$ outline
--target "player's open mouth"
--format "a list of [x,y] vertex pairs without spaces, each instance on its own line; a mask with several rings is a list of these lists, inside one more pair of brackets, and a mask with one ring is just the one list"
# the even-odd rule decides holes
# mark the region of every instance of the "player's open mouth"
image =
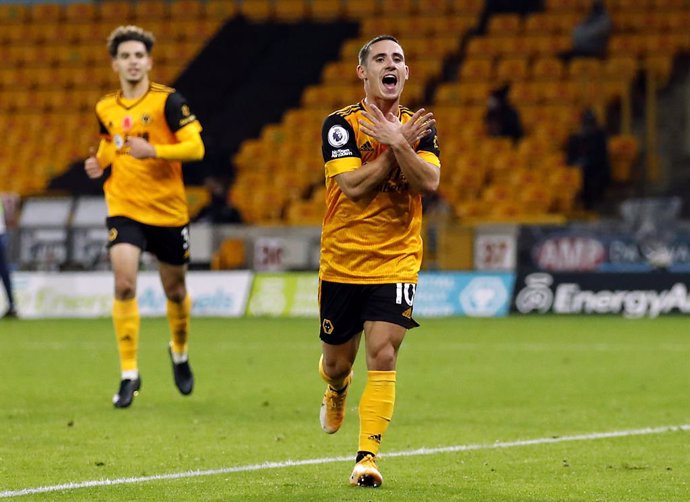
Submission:
[[398,80],[397,76],[392,74],[387,74],[383,76],[382,81],[383,84],[386,89],[392,90],[396,87]]

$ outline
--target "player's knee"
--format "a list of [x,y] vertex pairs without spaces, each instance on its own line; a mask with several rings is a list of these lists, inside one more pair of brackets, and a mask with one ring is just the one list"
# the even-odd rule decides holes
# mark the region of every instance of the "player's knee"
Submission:
[[135,283],[127,279],[120,279],[115,280],[115,297],[119,300],[127,300],[135,297],[136,293],[136,288]]
[[352,369],[352,362],[348,361],[349,360],[335,358],[329,359],[324,358],[323,365],[323,369],[326,374],[329,378],[335,379],[339,379],[346,378],[350,373]]
[[176,303],[181,303],[185,299],[186,295],[186,290],[184,285],[178,285],[166,288],[166,296],[171,302]]
[[397,358],[396,352],[392,346],[386,346],[368,355],[369,369],[377,371],[391,371],[395,370]]

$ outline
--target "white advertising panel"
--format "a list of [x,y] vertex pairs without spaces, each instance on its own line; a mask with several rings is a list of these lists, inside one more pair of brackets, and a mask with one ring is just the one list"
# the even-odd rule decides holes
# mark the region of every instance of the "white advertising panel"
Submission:
[[[20,272],[13,275],[13,283],[20,317],[25,318],[103,317],[111,315],[113,292],[113,277],[111,272],[83,272],[52,274],[43,273]],[[244,315],[252,277],[250,271],[228,271],[226,272],[190,272],[187,276],[187,286],[193,301],[193,315],[204,316],[237,317]],[[141,315],[147,317],[166,316],[166,301],[157,272],[141,272],[138,279],[137,296]]]

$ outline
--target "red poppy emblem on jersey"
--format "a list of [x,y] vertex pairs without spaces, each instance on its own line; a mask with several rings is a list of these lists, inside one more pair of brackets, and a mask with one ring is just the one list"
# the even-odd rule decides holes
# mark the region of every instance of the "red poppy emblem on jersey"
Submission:
[[125,131],[127,131],[131,129],[133,124],[133,121],[131,116],[125,116],[123,119],[122,126]]

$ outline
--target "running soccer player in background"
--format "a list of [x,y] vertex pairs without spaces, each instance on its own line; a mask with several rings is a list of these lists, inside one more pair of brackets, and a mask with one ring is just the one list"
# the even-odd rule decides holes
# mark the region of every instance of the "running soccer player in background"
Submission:
[[91,151],[84,168],[90,178],[102,177],[105,167],[111,166],[110,175],[103,186],[109,213],[107,219],[109,254],[114,275],[114,299],[112,315],[120,358],[121,378],[119,389],[113,398],[114,407],[122,408],[130,406],[141,385],[137,359],[140,321],[136,292],[137,278],[141,253],[147,250],[158,258],[161,283],[167,299],[167,313],[171,334],[168,350],[171,358],[175,385],[184,396],[193,391],[194,380],[188,358],[189,323],[192,303],[185,284],[186,271],[190,256],[189,243],[189,218],[180,162],[200,160],[204,155],[204,146],[200,133],[202,128],[183,96],[171,88],[149,81],[149,72],[152,67],[151,51],[155,41],[153,35],[136,26],[120,26],[111,33],[107,42],[113,69],[119,76],[120,90],[103,97],[95,106],[100,126],[101,140],[97,151]]

